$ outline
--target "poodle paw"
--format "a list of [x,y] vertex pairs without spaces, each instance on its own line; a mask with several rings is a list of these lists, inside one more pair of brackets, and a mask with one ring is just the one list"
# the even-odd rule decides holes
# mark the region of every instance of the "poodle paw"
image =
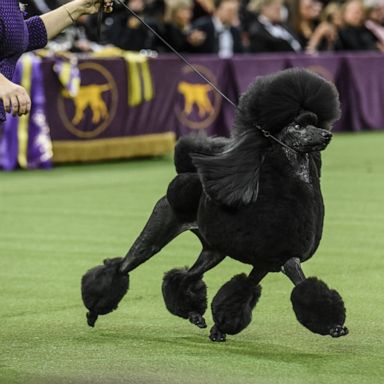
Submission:
[[225,342],[226,340],[226,334],[222,332],[218,329],[216,325],[214,325],[211,330],[210,333],[209,337],[211,341],[218,342]]
[[336,326],[330,329],[330,335],[334,338],[335,338],[348,335],[349,331],[347,327],[339,325]]
[[188,316],[189,321],[200,328],[206,328],[207,326],[206,322],[203,316],[200,314],[196,312],[190,312]]

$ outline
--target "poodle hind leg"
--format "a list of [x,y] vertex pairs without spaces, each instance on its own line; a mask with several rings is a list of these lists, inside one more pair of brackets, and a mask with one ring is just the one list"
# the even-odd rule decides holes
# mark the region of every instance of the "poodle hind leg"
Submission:
[[125,257],[113,259],[88,271],[82,278],[81,287],[83,301],[85,306],[89,311],[87,315],[87,321],[90,326],[94,326],[98,316],[107,314],[117,308],[119,303],[128,290],[128,273],[152,257],[174,238],[184,231],[195,227],[195,224],[182,220],[176,216],[166,197],[163,197],[157,202],[149,219],[143,230],[130,249]]
[[330,335],[333,337],[340,337],[349,334],[348,328],[344,326],[346,318],[346,312],[343,300],[338,292],[329,288],[324,282],[314,277],[306,278],[301,268],[300,261],[298,258],[291,258],[282,266],[282,271],[288,276],[295,286],[291,294],[291,300],[297,320],[304,326],[313,332],[322,335]]
[[[204,273],[218,264],[226,257],[220,253],[204,247],[195,263],[191,268],[173,269],[165,274],[163,279],[162,290],[165,304],[170,313],[188,320],[193,324],[201,328],[206,328],[206,322],[203,316],[207,308],[207,288],[202,278]],[[193,231],[200,237],[198,232]]]
[[166,196],[165,196],[157,202],[147,223],[141,233],[127,253],[122,262],[120,270],[123,273],[128,273],[149,259],[157,253],[172,240],[181,233],[185,231],[196,227],[196,223],[182,220],[176,215]]
[[259,283],[268,272],[264,271],[260,271],[253,269],[250,275],[240,274],[235,276],[221,287],[214,298],[211,305],[213,317],[215,323],[210,332],[210,340],[218,342],[222,342],[226,340],[226,334],[233,335],[239,333],[249,325],[252,319],[252,312],[261,295],[261,287]]

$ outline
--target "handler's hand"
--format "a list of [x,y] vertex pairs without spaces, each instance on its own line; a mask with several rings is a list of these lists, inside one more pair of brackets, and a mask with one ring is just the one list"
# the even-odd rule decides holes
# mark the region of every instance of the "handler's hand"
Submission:
[[3,102],[5,111],[8,113],[12,112],[13,116],[19,115],[20,116],[29,113],[31,109],[31,100],[29,96],[24,88],[8,80],[4,76],[0,75],[0,98]]
[[109,13],[113,11],[113,1],[111,0],[73,0],[80,3],[79,5],[83,8],[83,14],[93,14],[97,12],[99,12],[98,11],[101,5],[102,6],[105,13]]

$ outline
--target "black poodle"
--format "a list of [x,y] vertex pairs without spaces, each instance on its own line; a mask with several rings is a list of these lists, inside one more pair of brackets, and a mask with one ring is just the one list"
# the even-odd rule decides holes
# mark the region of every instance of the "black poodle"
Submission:
[[334,85],[308,70],[294,68],[264,77],[257,78],[241,98],[236,113],[234,134],[229,138],[183,137],[178,141],[175,151],[176,176],[170,184],[166,194],[157,203],[144,229],[124,258],[114,259],[114,268],[109,264],[92,269],[83,277],[82,292],[85,305],[89,309],[88,322],[93,326],[97,316],[114,310],[128,288],[128,273],[149,259],[182,232],[189,230],[195,233],[202,243],[202,250],[195,263],[189,268],[172,270],[165,274],[162,289],[166,307],[173,314],[186,319],[201,328],[207,327],[203,316],[207,307],[206,286],[202,279],[203,274],[220,263],[227,256],[253,266],[252,273],[236,275],[219,289],[211,304],[214,324],[210,332],[210,340],[223,342],[228,334],[237,334],[249,325],[253,310],[261,294],[260,282],[268,273],[281,271],[291,279],[295,286],[291,295],[293,309],[299,322],[313,332],[334,337],[345,336],[349,331],[344,325],[346,316],[344,304],[340,295],[315,277],[305,278],[300,264],[313,256],[322,236],[324,209],[320,187],[321,151],[326,148],[331,139],[330,126],[340,115],[338,95]]

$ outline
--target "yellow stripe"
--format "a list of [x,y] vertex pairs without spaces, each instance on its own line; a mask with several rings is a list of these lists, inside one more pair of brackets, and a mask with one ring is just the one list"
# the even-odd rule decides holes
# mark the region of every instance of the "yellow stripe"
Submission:
[[67,88],[68,85],[70,80],[71,72],[71,65],[72,64],[63,62],[61,65],[61,69],[60,71],[59,78],[61,82],[62,85]]
[[148,101],[152,100],[154,96],[154,92],[152,78],[148,63],[148,61],[144,61],[141,65],[142,65],[142,73],[144,89],[144,101]]
[[138,63],[132,61],[128,61],[129,74],[128,83],[128,105],[133,107],[139,105],[141,101],[141,85],[139,69]]
[[[27,158],[28,142],[28,131],[30,116],[30,114],[19,117],[18,128],[18,162],[21,168],[27,168],[28,164]],[[22,67],[23,69],[22,74],[21,85],[26,91],[29,95],[31,88],[32,60],[31,56],[28,54],[22,56]]]
[[140,157],[156,156],[167,155],[173,152],[176,139],[174,132],[165,132],[165,133],[136,136],[105,139],[70,141],[53,141],[53,163],[76,162],[83,162]]

